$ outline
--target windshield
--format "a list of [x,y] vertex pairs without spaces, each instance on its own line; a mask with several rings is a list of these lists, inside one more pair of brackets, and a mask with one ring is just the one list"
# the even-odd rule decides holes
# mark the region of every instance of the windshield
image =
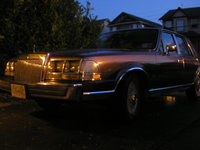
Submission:
[[104,34],[100,36],[97,42],[97,48],[120,49],[130,49],[135,50],[154,49],[156,46],[158,34],[158,30],[150,29],[135,29],[137,30],[128,31],[124,31],[112,32]]

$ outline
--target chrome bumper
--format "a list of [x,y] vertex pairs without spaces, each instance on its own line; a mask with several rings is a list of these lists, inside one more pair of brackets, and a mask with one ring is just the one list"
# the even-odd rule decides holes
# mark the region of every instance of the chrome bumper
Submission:
[[40,98],[53,99],[57,99],[70,101],[99,100],[110,98],[115,94],[115,90],[107,90],[109,89],[103,90],[95,90],[90,91],[95,87],[99,87],[99,85],[84,85],[81,83],[77,83],[75,84],[71,83],[67,83],[47,82],[39,82],[35,84],[31,84],[19,82],[16,82],[12,80],[6,79],[0,79],[0,89],[8,92],[12,93],[11,88],[11,86],[12,84],[23,85],[25,88],[26,97]]
[[71,100],[80,101],[83,94],[82,89],[82,84],[58,84],[50,82],[49,83],[45,82],[41,82],[34,84],[27,84],[19,83],[12,81],[0,80],[0,89],[9,92],[11,92],[11,84],[17,84],[25,86],[26,92],[27,97],[32,97],[43,98],[54,99]]

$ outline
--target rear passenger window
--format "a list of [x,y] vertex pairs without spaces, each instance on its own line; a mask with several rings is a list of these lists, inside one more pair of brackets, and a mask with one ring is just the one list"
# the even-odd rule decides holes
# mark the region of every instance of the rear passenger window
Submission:
[[178,46],[180,50],[180,53],[185,56],[192,56],[192,54],[188,46],[187,45],[186,41],[185,41],[184,37],[178,36],[176,36]]

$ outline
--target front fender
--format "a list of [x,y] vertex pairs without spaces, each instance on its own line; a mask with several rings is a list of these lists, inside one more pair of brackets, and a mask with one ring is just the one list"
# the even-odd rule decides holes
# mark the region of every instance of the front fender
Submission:
[[[147,73],[142,65],[140,65],[136,66],[128,67],[120,71],[117,76],[116,79],[117,83],[116,81],[116,85],[115,89],[117,90],[120,86],[122,82],[123,83],[124,80],[126,80],[126,77],[131,74],[133,73],[136,74],[143,84],[145,83],[147,85],[149,84],[149,78]],[[147,90],[149,86],[147,86],[146,85]]]

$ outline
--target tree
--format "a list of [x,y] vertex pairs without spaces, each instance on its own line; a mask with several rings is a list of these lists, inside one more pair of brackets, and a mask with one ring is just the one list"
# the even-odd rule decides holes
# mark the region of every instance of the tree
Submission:
[[3,33],[5,30],[4,26],[5,24],[4,25],[5,18],[7,18],[10,11],[13,7],[13,0],[1,0],[0,3],[0,52],[2,52],[6,49],[2,49],[4,48],[4,38],[5,38],[3,34]]
[[24,53],[32,52],[33,48],[36,48],[36,51],[54,51],[62,49],[81,49],[90,47],[94,41],[98,36],[100,34],[101,28],[98,22],[96,21],[97,17],[92,15],[89,7],[83,7],[78,1],[72,0],[18,0],[15,4],[13,9],[10,14],[9,17],[4,20],[4,29],[3,36],[5,37],[4,42],[4,49],[13,54]]

